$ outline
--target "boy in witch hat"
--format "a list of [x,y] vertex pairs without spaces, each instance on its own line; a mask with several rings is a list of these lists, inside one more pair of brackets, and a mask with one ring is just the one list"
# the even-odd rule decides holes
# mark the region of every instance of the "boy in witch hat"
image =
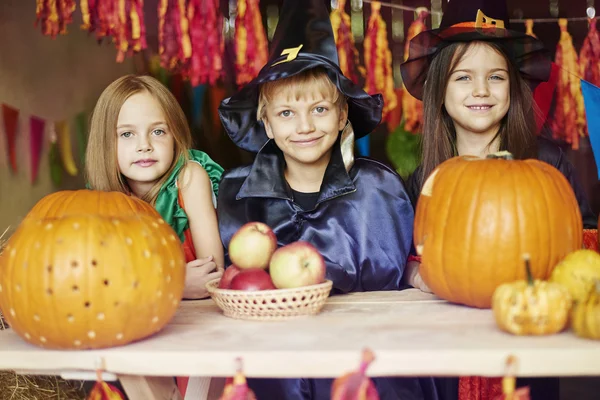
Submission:
[[[279,247],[302,239],[314,245],[326,261],[326,278],[332,280],[334,294],[358,291],[398,290],[412,242],[413,210],[402,180],[393,170],[376,161],[352,156],[352,141],[369,133],[380,123],[383,104],[381,95],[369,95],[343,75],[338,65],[337,51],[325,0],[284,0],[269,60],[256,78],[220,105],[219,112],[227,134],[240,148],[257,154],[252,165],[234,169],[224,174],[220,185],[217,208],[221,237],[226,250],[234,233],[247,222],[258,221],[265,223],[275,231]],[[248,382],[259,399],[329,399],[331,379],[252,379]],[[381,378],[374,380],[382,399],[437,399],[432,378]],[[370,344],[367,337],[363,343],[357,343],[357,348]]]

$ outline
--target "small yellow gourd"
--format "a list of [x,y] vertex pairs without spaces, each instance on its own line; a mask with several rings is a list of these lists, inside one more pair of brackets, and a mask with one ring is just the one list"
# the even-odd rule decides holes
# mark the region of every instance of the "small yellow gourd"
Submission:
[[572,328],[576,335],[585,338],[600,340],[600,280],[597,280],[590,290],[586,298],[574,306],[572,316]]
[[600,254],[592,250],[582,249],[568,254],[555,268],[552,273],[550,279],[551,282],[560,283],[568,289],[572,297],[574,302],[582,301],[590,291],[595,281],[600,278]]
[[500,329],[516,335],[545,335],[552,334],[562,331],[566,326],[572,302],[571,297],[567,289],[559,284],[533,279],[530,268],[529,256],[525,255],[525,264],[527,279],[499,285],[492,296],[492,308],[496,322]]

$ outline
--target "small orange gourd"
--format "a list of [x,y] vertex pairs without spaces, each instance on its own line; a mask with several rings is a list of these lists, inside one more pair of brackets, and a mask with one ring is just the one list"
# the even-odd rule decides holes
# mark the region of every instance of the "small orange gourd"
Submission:
[[572,328],[577,336],[590,339],[600,340],[600,280],[598,280],[590,289],[586,297],[574,307],[572,315]]
[[172,228],[159,217],[140,214],[127,217],[107,217],[96,215],[76,215],[59,218],[29,219],[23,222],[9,240],[0,257],[0,307],[12,329],[26,341],[46,348],[63,349],[83,349],[102,348],[121,345],[144,338],[159,331],[172,318],[182,298],[185,276],[185,261],[181,244]]
[[581,301],[585,299],[592,288],[595,281],[600,279],[600,254],[592,250],[584,249],[573,251],[568,255],[556,266],[551,275],[550,282],[560,283],[568,289],[572,297],[575,302]]
[[531,273],[529,257],[525,255],[525,266],[527,279],[500,285],[493,294],[493,313],[498,327],[507,332],[517,335],[544,335],[553,334],[561,331],[566,327],[572,304],[572,300],[568,290],[563,285],[534,279]]

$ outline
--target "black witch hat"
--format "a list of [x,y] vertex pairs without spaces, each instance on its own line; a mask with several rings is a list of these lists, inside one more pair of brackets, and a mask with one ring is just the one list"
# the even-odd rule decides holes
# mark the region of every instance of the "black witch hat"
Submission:
[[521,74],[533,90],[538,83],[548,81],[551,70],[551,61],[542,42],[534,37],[522,32],[515,31],[510,29],[507,7],[505,0],[449,0],[448,9],[444,14],[439,28],[422,32],[410,40],[408,59],[401,66],[401,72],[404,84],[410,94],[418,99],[422,99],[423,88],[431,61],[445,46],[455,42],[488,41],[498,43],[506,52],[508,57],[518,68]]
[[381,122],[383,103],[382,95],[369,95],[360,87],[344,76],[339,68],[337,51],[329,14],[324,0],[284,0],[275,34],[273,39],[268,63],[262,68],[257,77],[232,96],[222,101],[219,110],[219,115],[227,133],[237,146],[245,150],[257,153],[268,140],[262,121],[257,121],[257,110],[259,94],[259,86],[264,83],[290,77],[312,68],[320,67],[324,69],[331,80],[347,100],[349,119],[354,130],[355,137],[359,138],[371,132]]

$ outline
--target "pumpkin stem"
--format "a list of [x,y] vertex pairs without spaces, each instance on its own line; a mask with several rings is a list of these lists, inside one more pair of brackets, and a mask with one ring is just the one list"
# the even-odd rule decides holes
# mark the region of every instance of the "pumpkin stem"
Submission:
[[509,152],[505,150],[501,151],[500,151],[487,155],[486,158],[491,159],[499,159],[510,160],[514,160],[514,159],[513,155]]
[[523,256],[525,263],[525,265],[527,280],[529,286],[533,286],[534,284],[534,280],[531,272],[530,263],[530,258],[529,254],[524,254]]

